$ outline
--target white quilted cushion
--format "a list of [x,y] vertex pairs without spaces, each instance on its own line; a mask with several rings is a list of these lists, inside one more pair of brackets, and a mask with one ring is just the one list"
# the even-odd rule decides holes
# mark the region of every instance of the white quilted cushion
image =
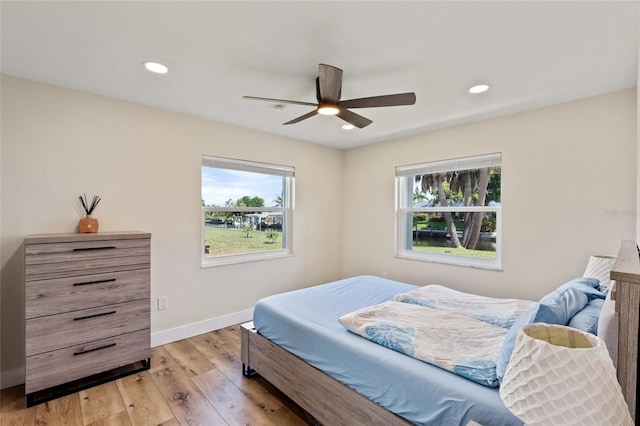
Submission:
[[616,372],[603,341],[596,336],[569,327],[537,323],[524,326],[517,335],[514,351],[504,377],[500,390],[500,395],[507,407],[518,417],[529,425],[557,425],[632,426],[633,424],[619,384],[616,378]]
[[612,267],[616,260],[616,257],[597,255],[592,255],[589,260],[583,276],[585,278],[594,278],[599,280],[601,291],[605,292],[607,288],[611,285],[610,272]]

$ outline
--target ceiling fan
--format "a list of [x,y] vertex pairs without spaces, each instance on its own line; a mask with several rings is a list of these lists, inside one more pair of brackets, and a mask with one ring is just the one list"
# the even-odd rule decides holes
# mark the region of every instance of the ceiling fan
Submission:
[[340,101],[343,70],[330,65],[319,64],[319,73],[316,79],[316,97],[319,103],[315,103],[248,96],[242,96],[246,99],[316,107],[313,111],[282,124],[285,125],[294,124],[318,114],[325,115],[335,115],[356,127],[364,128],[373,122],[369,119],[348,110],[352,108],[361,108],[382,107],[406,105],[413,105],[416,101],[415,93],[411,92],[345,100]]

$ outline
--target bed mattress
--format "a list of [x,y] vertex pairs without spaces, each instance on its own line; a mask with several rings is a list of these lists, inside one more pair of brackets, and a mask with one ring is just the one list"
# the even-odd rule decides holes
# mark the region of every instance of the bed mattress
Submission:
[[471,419],[483,425],[523,425],[504,405],[496,389],[486,387],[432,365],[386,348],[349,332],[338,322],[338,318],[352,311],[393,299],[396,294],[416,290],[416,286],[372,276],[359,276],[339,281],[264,298],[257,303],[254,310],[254,325],[259,333],[298,357],[391,411],[415,424],[422,425],[466,425]]

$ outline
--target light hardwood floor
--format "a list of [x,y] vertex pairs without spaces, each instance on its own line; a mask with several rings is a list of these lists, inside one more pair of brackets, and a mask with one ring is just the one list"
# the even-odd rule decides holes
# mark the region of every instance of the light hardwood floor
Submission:
[[67,426],[154,425],[172,426],[177,425],[260,425],[297,426],[313,424],[298,406],[259,376],[249,379],[242,376],[240,356],[240,327],[238,325],[161,346],[152,349],[152,361],[150,370],[120,379],[48,402],[27,409],[23,385],[3,390],[0,394],[0,425],[50,426],[55,425]]

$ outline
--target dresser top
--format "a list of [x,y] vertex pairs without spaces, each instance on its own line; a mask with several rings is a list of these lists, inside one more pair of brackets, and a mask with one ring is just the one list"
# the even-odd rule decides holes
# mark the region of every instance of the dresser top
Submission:
[[109,232],[87,233],[71,233],[51,234],[29,235],[25,237],[25,244],[62,243],[69,242],[90,241],[113,240],[136,239],[150,239],[152,234],[139,231],[128,231],[126,232]]

